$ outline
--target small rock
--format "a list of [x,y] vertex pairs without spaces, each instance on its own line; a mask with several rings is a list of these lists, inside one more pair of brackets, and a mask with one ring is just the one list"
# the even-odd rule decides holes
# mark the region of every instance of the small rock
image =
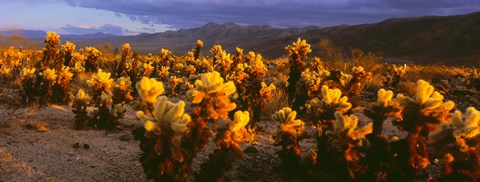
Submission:
[[72,147],[73,148],[77,149],[80,148],[80,143],[77,142],[73,144]]
[[90,146],[88,144],[84,144],[83,147],[83,149],[88,149],[86,150],[90,149]]
[[248,154],[254,153],[258,153],[259,152],[258,148],[254,146],[251,146],[247,148],[243,151],[246,153],[250,153]]
[[121,141],[129,141],[133,138],[128,134],[124,134],[126,135],[122,135],[120,138]]

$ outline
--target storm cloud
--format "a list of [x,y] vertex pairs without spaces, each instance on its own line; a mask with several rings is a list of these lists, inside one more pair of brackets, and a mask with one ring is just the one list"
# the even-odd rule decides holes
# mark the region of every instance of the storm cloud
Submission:
[[435,15],[448,15],[469,13],[480,10],[480,1],[474,0],[338,0],[334,1],[328,0],[216,0],[105,0],[101,1],[93,0],[65,0],[70,6],[92,8],[111,11],[128,17],[134,21],[138,21],[148,24],[165,24],[177,28],[183,28],[198,27],[209,22],[223,23],[228,22],[233,22],[242,24],[265,25],[284,27],[299,27],[315,25],[320,26],[329,26],[345,24],[358,24],[375,22],[390,18]]

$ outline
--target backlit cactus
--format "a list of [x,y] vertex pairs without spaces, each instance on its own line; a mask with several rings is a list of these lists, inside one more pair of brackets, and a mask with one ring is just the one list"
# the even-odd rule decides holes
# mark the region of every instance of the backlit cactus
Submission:
[[230,101],[229,96],[236,92],[235,84],[231,81],[224,83],[224,79],[220,75],[220,73],[216,72],[211,72],[202,75],[201,79],[195,81],[195,88],[187,92],[187,97],[191,100],[192,104],[204,106],[199,112],[205,112],[205,116],[214,120],[228,118],[228,112],[236,108],[236,104]]
[[136,136],[141,138],[141,148],[143,152],[140,159],[148,178],[153,178],[156,180],[177,180],[184,179],[184,174],[179,171],[178,165],[174,165],[174,163],[184,163],[184,155],[181,143],[185,135],[189,129],[188,125],[191,121],[190,116],[184,112],[185,103],[182,101],[175,103],[170,102],[165,96],[156,97],[156,100],[153,112],[137,111],[137,117],[145,123],[144,128],[144,136]]
[[328,131],[325,133],[330,139],[329,143],[333,149],[338,150],[342,150],[346,146],[351,147],[353,146],[348,146],[350,142],[363,138],[368,134],[372,132],[372,124],[367,125],[360,129],[356,129],[358,124],[358,119],[355,115],[345,116],[337,111],[335,114],[336,120],[333,127],[333,130]]
[[[328,138],[328,148],[326,152],[330,154],[322,157],[332,158],[331,159],[327,159],[338,164],[335,170],[340,176],[344,177],[348,176],[352,179],[357,179],[355,174],[361,171],[360,157],[360,153],[356,151],[357,148],[362,147],[363,143],[362,142],[367,134],[372,133],[372,124],[367,125],[362,128],[357,129],[358,119],[355,115],[345,116],[342,113],[337,111],[335,114],[336,120],[333,127],[333,130],[326,131],[325,134]],[[326,164],[320,163],[319,164],[326,167]]]
[[110,77],[111,75],[112,74],[108,72],[104,72],[102,69],[98,69],[98,70],[94,75],[93,73],[92,78],[86,81],[87,85],[98,95],[100,95],[99,93],[103,91],[106,92],[110,92],[113,85],[114,80]]
[[454,112],[451,118],[451,123],[444,123],[439,130],[430,133],[431,144],[436,147],[436,152],[444,155],[443,172],[442,170],[443,176],[439,179],[447,181],[457,180],[478,181],[480,177],[480,154],[477,148],[479,143],[480,129],[480,112],[472,107],[468,107],[464,116],[459,110]]
[[[334,120],[334,114],[337,110],[341,113],[346,113],[352,106],[352,104],[348,102],[348,97],[346,96],[342,96],[342,92],[338,89],[329,89],[328,86],[324,85],[323,87],[322,85],[322,99],[315,98],[311,100],[310,100],[308,104],[312,111],[315,116],[320,118],[320,120]],[[330,128],[332,127],[327,127]]]
[[151,78],[143,77],[140,82],[136,83],[136,88],[141,99],[147,103],[151,105],[154,105],[158,96],[164,93],[164,88],[162,83],[154,79],[156,78]]
[[252,140],[253,136],[247,131],[246,127],[249,122],[250,118],[250,114],[246,111],[237,111],[234,115],[234,119],[219,130],[216,136],[215,143],[217,148],[214,151],[209,157],[209,160],[201,165],[201,169],[198,174],[195,175],[196,180],[201,181],[218,181],[224,179],[225,172],[226,172],[232,168],[232,163],[235,159],[239,158],[243,158],[243,154],[242,150],[239,146],[244,142]]

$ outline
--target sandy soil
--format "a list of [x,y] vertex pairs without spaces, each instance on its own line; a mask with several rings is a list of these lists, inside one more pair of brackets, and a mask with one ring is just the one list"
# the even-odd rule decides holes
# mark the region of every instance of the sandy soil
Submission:
[[[120,121],[126,126],[123,130],[110,132],[102,130],[75,130],[73,122],[74,115],[69,106],[50,105],[46,107],[37,109],[17,107],[0,104],[0,181],[146,181],[141,165],[137,160],[140,153],[139,142],[132,139],[131,131],[136,127],[141,127],[142,123],[135,116],[135,112],[129,108],[124,119]],[[255,141],[244,145],[244,149],[250,147],[255,149],[246,152],[245,158],[236,160],[233,165],[233,169],[227,174],[227,181],[297,181],[284,175],[279,168],[281,162],[275,152],[281,148],[273,146],[274,138],[277,125],[271,121],[260,122],[260,130],[255,136]],[[208,158],[208,154],[213,151],[214,147],[212,142],[199,155],[193,165],[195,171],[199,171],[199,165]],[[314,137],[300,141],[305,155],[317,146]],[[308,134],[313,136],[316,132],[309,126]]]
[[[73,125],[73,114],[68,106],[59,106],[53,105],[38,109],[22,108],[16,109],[0,104],[0,181],[146,181],[141,166],[137,159],[140,152],[137,141],[132,139],[130,130],[126,129],[122,131],[108,132],[101,130],[74,130]],[[133,111],[129,111],[123,122],[133,126],[142,124],[135,118]],[[44,124],[48,130],[40,133],[35,127],[30,128],[26,125],[37,125]]]

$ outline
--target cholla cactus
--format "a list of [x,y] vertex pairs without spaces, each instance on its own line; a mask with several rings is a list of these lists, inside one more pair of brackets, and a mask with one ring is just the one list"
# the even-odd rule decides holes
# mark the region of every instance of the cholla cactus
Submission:
[[93,73],[92,78],[86,81],[87,85],[92,89],[95,94],[94,93],[94,98],[95,98],[100,95],[101,92],[111,92],[111,89],[114,81],[111,77],[110,79],[111,73],[107,72],[105,72],[101,69],[97,69],[99,70],[94,74]]
[[[340,77],[338,78],[332,78],[333,82],[339,81],[340,85],[343,90],[344,94],[350,96],[358,95],[362,89],[362,84],[363,84],[371,79],[372,75],[372,73],[370,72],[366,72],[363,67],[359,66],[360,67],[352,67],[351,69],[352,75],[348,74],[346,74],[340,71],[340,72],[341,73],[336,75]],[[336,83],[338,86],[338,82]]]
[[137,91],[141,99],[147,103],[148,105],[153,106],[159,95],[163,94],[165,89],[164,88],[163,83],[157,81],[153,78],[151,78],[143,77],[140,82],[137,83],[136,86]]
[[66,66],[70,66],[73,56],[74,53],[76,48],[76,45],[68,41],[63,45],[62,46],[62,50],[63,50],[65,54],[64,61],[63,65]]
[[288,107],[285,107],[272,115],[272,120],[279,122],[279,132],[278,130],[274,146],[282,146],[282,150],[278,152],[279,157],[281,158],[285,167],[292,168],[293,171],[301,165],[301,149],[299,144],[300,136],[303,135],[305,123],[299,119],[296,119],[297,112]]
[[63,45],[61,46],[63,50],[64,51],[69,54],[72,55],[74,52],[76,48],[76,45],[68,41]]
[[56,47],[56,46],[60,45],[60,35],[59,35],[55,32],[49,32],[51,31],[47,32],[47,36],[45,38],[45,43],[47,43],[48,44]]
[[145,123],[144,131],[145,129],[144,136],[136,136],[141,138],[141,148],[143,152],[141,156],[140,160],[144,168],[147,178],[152,178],[156,180],[169,180],[167,181],[185,179],[186,175],[181,168],[186,161],[185,160],[183,145],[181,143],[183,139],[189,130],[188,125],[191,121],[190,115],[184,113],[185,102],[181,101],[175,104],[175,103],[170,102],[166,97],[163,96],[156,98],[155,106],[152,112],[137,111],[137,117]]
[[355,146],[355,143],[351,143],[365,137],[368,134],[372,132],[372,125],[371,123],[367,125],[360,129],[356,129],[358,124],[358,119],[355,115],[345,116],[340,112],[338,110],[335,114],[336,120],[333,127],[333,130],[327,131],[325,134],[330,138],[329,141],[331,148],[338,151],[344,150],[346,146],[348,149]]
[[91,97],[85,92],[81,89],[80,88],[76,95],[70,95],[70,105],[72,106],[72,110],[75,115],[75,125],[78,129],[82,127],[90,118],[88,115],[87,107],[89,106],[91,101]]
[[274,84],[270,84],[268,87],[267,85],[264,81],[263,83],[262,81],[261,86],[262,87],[259,92],[261,97],[266,99],[267,100],[271,100],[271,99],[273,95],[273,93],[276,89],[275,85]]
[[155,68],[154,67],[153,65],[152,67],[153,62],[148,62],[150,63],[143,63],[143,76],[146,77],[151,77],[149,76],[153,73]]
[[169,80],[170,92],[171,95],[173,95],[177,94],[177,90],[179,89],[178,85],[182,83],[183,83],[183,82],[182,78],[178,78],[175,76],[171,76]]
[[134,99],[133,98],[131,95],[132,87],[131,89],[132,82],[131,82],[129,77],[121,77],[117,79],[113,85],[113,95],[114,93],[113,100],[113,104],[117,104],[130,101]]
[[222,46],[217,44],[218,45],[214,45],[210,50],[210,51],[212,54],[214,58],[214,59],[213,63],[216,64],[216,59],[217,61],[220,57],[221,58],[223,51],[224,53]]
[[407,66],[405,63],[404,66],[397,66],[393,64],[389,69],[389,70],[385,76],[385,83],[390,87],[395,88],[404,76],[406,72],[407,68]]
[[452,116],[451,123],[444,123],[439,130],[430,133],[431,144],[442,150],[438,151],[445,156],[445,159],[443,171],[444,176],[442,176],[441,180],[449,181],[456,180],[478,181],[480,177],[480,155],[477,148],[479,143],[480,129],[480,112],[472,107],[468,107],[464,117],[460,111],[455,111]]
[[127,55],[131,52],[131,48],[129,43],[124,43],[122,46],[122,56],[123,54]]
[[216,60],[214,67],[215,70],[217,71],[224,77],[230,72],[233,61],[231,58],[231,55],[229,54],[225,51],[224,51],[217,55],[218,57],[215,58]]
[[294,112],[291,108],[286,107],[273,114],[272,116],[272,120],[279,122],[280,122],[280,128],[281,132],[287,133],[291,135],[297,136],[297,137],[301,135],[304,129],[304,124],[301,120],[297,119],[295,119],[297,114],[295,110]]
[[[360,158],[360,154],[355,150],[363,145],[362,141],[366,135],[372,132],[372,124],[367,125],[360,129],[356,129],[358,124],[358,119],[355,115],[345,116],[337,111],[335,114],[336,120],[333,129],[325,133],[328,138],[328,142],[329,148],[326,150],[331,153],[330,155],[321,157],[330,157],[334,160],[336,164],[339,164],[334,171],[342,178],[349,176],[350,178],[355,179],[356,175],[361,169],[361,164],[359,164]],[[330,163],[318,163],[321,165],[325,165]]]
[[306,94],[307,94],[309,98],[314,98],[319,96],[321,89],[324,80],[329,77],[330,73],[328,70],[320,70],[320,72],[312,71],[308,68],[301,73],[301,78],[302,84],[299,85],[299,87],[303,87],[303,90],[306,90]]
[[[455,105],[453,101],[443,102],[444,96],[438,92],[427,82],[423,80],[418,80],[416,87],[416,93],[414,98],[409,97],[402,94],[397,94],[397,99],[401,106],[405,107],[403,115],[406,116],[405,120],[409,122],[401,122],[407,131],[416,130],[415,127],[423,125],[427,123],[439,124],[440,123],[447,123],[449,119],[448,115],[450,111]],[[428,131],[431,131],[437,128],[429,128],[432,126],[427,126]]]
[[303,40],[299,38],[298,37],[297,41],[292,43],[292,45],[290,45],[285,48],[291,58],[297,61],[299,61],[303,60],[307,58],[307,54],[311,52],[312,51],[310,47],[311,47],[310,44],[307,43],[305,39]]
[[297,41],[292,43],[292,45],[287,46],[286,49],[290,57],[290,61],[289,62],[290,66],[290,70],[287,89],[289,102],[293,104],[294,109],[299,109],[304,103],[306,99],[293,99],[298,96],[296,90],[297,84],[300,80],[301,74],[304,68],[303,61],[307,58],[307,54],[311,52],[310,44],[307,43],[306,40],[302,40],[298,37]]
[[335,119],[334,114],[337,110],[341,113],[346,113],[352,106],[352,104],[348,102],[348,96],[342,96],[342,92],[338,89],[330,89],[325,84],[322,88],[322,100],[315,98],[309,101],[307,107],[311,107],[310,108],[315,116],[321,120],[327,121],[327,130],[331,129],[333,123],[330,123]]
[[55,84],[52,89],[53,89],[53,96],[52,100],[58,102],[63,102],[67,97],[68,92],[70,92],[70,83],[73,77],[73,73],[70,72],[70,67],[65,66],[61,66],[63,67],[59,70],[58,69],[57,78]]
[[392,100],[394,95],[393,91],[389,90],[381,89],[377,92],[377,100],[375,104],[370,108],[366,110],[365,110],[364,114],[373,119],[373,134],[379,136],[383,135],[382,134],[383,126],[384,121],[389,117],[391,117],[395,118],[399,120],[403,119],[402,112],[401,114],[403,108],[400,105],[396,100]]
[[215,120],[220,119],[224,119],[228,117],[228,112],[236,108],[236,104],[230,101],[229,96],[236,92],[235,84],[231,81],[224,83],[224,79],[220,75],[220,73],[216,72],[211,72],[202,75],[201,79],[195,81],[195,88],[187,92],[187,96],[192,102],[192,104],[199,105],[196,112],[200,115]]
[[217,181],[223,179],[225,172],[232,168],[232,162],[237,158],[243,158],[243,153],[240,146],[243,142],[252,140],[253,136],[249,133],[245,127],[248,123],[250,119],[250,114],[246,111],[239,111],[235,112],[233,121],[230,122],[219,130],[216,136],[215,143],[217,147],[213,153],[214,154],[210,154],[209,160],[201,165],[201,169],[199,173],[195,176],[196,180],[201,181]]
[[53,69],[48,68],[42,72],[42,75],[45,80],[52,85],[55,84],[57,76],[56,71]]
[[169,78],[170,74],[169,72],[170,68],[171,67],[161,66],[160,70],[158,71],[158,75],[160,78],[160,80],[165,81],[167,81],[167,78]]
[[397,100],[403,108],[402,114],[403,116],[403,121],[394,123],[401,129],[409,132],[407,138],[398,140],[398,145],[405,145],[410,148],[410,151],[406,151],[398,152],[397,162],[400,168],[405,171],[404,174],[408,177],[413,179],[416,176],[420,175],[423,170],[430,164],[426,143],[428,140],[428,134],[439,127],[440,123],[449,123],[449,115],[450,111],[456,105],[451,101],[443,102],[443,96],[439,93],[435,91],[433,87],[427,81],[419,80],[416,86],[416,95],[412,98],[399,93],[397,96]]
[[99,50],[94,47],[86,47],[85,50],[87,53],[87,58],[85,62],[85,65],[86,71],[96,71],[99,65],[99,58],[102,54]]

